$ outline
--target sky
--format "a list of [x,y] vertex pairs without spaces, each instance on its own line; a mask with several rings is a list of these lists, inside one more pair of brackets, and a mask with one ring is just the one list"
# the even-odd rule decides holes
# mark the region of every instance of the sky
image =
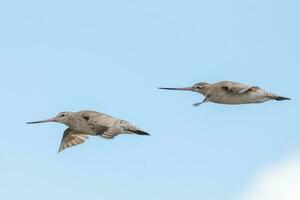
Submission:
[[[299,1],[258,0],[166,1],[157,0],[147,1],[128,0],[94,1],[32,1],[13,0],[0,2],[0,72],[1,96],[0,102],[2,127],[0,145],[0,199],[52,200],[57,199],[70,199],[77,200],[86,198],[113,200],[120,199],[141,200],[185,199],[196,200],[202,199],[211,200],[275,200],[292,200],[299,199],[299,192],[294,189],[300,187],[299,173],[300,169],[299,78],[300,50]],[[77,111],[86,109],[97,110],[131,122],[150,133],[151,137],[122,135],[110,141],[92,137],[85,143],[56,154],[65,126],[55,123],[32,125],[24,124],[28,121],[50,118],[62,111]],[[157,87],[185,87],[201,81],[212,82],[230,80],[261,87],[271,92],[292,98],[292,101],[272,102],[256,105],[231,106],[208,103],[196,108],[191,105],[204,99],[200,94],[186,92],[162,91]]]

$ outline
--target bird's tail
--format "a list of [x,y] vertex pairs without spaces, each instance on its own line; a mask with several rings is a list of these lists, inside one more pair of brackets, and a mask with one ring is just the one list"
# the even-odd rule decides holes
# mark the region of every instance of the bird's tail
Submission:
[[133,132],[139,135],[145,135],[150,136],[150,134],[142,130],[137,130],[133,131],[130,132]]
[[269,93],[268,96],[269,98],[279,101],[288,100],[292,100],[290,98],[276,95],[271,93]]
[[279,101],[288,100],[292,100],[290,98],[281,96],[277,96],[276,95],[275,100]]
[[134,133],[140,135],[146,135],[150,136],[150,134],[143,130],[137,127],[126,121],[122,120],[120,120],[121,126],[123,126],[123,130],[125,130],[125,132],[129,132]]

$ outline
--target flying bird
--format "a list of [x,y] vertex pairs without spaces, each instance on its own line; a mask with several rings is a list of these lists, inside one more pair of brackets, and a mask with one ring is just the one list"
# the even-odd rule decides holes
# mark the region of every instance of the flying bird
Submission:
[[196,84],[191,87],[177,88],[160,88],[158,89],[173,90],[179,90],[196,92],[201,94],[205,97],[203,101],[195,103],[194,106],[198,106],[206,102],[212,102],[222,104],[226,104],[237,105],[241,104],[262,103],[272,100],[282,101],[283,100],[290,100],[290,98],[285,97],[273,94],[264,90],[259,87],[255,86],[251,86],[244,84],[235,82],[227,81],[221,81],[216,83],[210,84],[211,83],[201,82]]
[[32,124],[50,122],[56,122],[64,124],[69,127],[64,131],[58,153],[65,149],[74,146],[84,143],[89,136],[100,136],[107,139],[111,139],[118,135],[123,134],[151,135],[150,134],[139,128],[124,120],[118,119],[106,114],[94,111],[84,110],[85,111],[73,112],[63,112],[59,113],[56,117],[45,120],[29,122],[26,124]]

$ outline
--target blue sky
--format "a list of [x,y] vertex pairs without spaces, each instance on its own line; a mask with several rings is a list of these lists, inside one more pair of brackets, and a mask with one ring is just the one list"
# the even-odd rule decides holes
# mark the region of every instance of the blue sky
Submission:
[[[109,200],[122,199],[138,200],[183,199],[231,200],[245,189],[250,181],[260,169],[291,154],[300,156],[299,115],[299,63],[300,44],[299,35],[299,2],[290,0],[284,1],[263,0],[257,1],[155,1],[87,1],[8,1],[0,3],[0,65],[1,69],[0,80],[2,95],[0,100],[2,129],[0,144],[0,199],[74,199],[92,198]],[[121,136],[112,141],[92,138],[85,144],[56,154],[65,126],[58,124],[25,125],[25,122],[51,117],[62,111],[76,111],[85,109],[97,110],[130,121],[151,133],[152,137]],[[206,104],[196,108],[191,105],[203,98],[198,94],[157,90],[158,86],[189,86],[200,81],[215,82],[221,80],[230,80],[260,86],[270,91],[293,98],[288,102],[270,102],[259,105],[227,106],[214,104]]]

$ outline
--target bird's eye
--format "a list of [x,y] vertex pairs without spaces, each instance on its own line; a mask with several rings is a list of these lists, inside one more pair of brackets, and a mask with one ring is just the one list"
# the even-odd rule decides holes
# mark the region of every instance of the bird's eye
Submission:
[[66,114],[61,114],[61,117],[64,117],[65,115]]

